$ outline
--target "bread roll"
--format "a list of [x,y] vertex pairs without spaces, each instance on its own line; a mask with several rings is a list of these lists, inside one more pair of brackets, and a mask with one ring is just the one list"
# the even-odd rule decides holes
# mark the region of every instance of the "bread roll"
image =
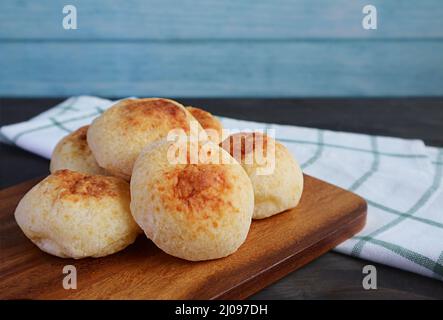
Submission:
[[231,164],[172,164],[168,159],[168,151],[174,142],[161,141],[146,148],[136,161],[134,168],[130,186],[131,190],[131,211],[136,221],[144,231],[147,236],[160,248],[169,254],[184,259],[194,261],[214,259],[224,257],[236,251],[245,240],[250,226],[253,211],[254,197],[251,182],[242,167],[223,150],[211,142],[206,142],[214,147],[215,152],[221,153],[233,160]]
[[204,130],[208,132],[209,139],[218,145],[221,141],[222,137],[222,130],[223,128],[221,122],[214,116],[210,113],[202,109],[195,107],[189,106],[185,108],[192,114],[192,115],[200,124]]
[[146,145],[156,140],[167,136],[170,131],[174,129],[182,129],[189,134],[192,121],[199,130],[203,131],[201,127],[188,111],[180,104],[172,100],[157,98],[150,98],[148,99],[129,99],[121,101],[105,111],[102,115],[95,119],[89,128],[87,136],[88,143],[99,165],[112,174],[123,178],[129,180],[131,175],[134,162],[141,151]]
[[15,218],[19,226],[28,238],[42,250],[50,254],[64,258],[70,257],[76,259],[88,257],[100,257],[112,254],[123,249],[134,241],[141,231],[133,219],[130,212],[130,197],[129,186],[127,182],[118,178],[84,174],[67,170],[60,170],[50,175],[31,189],[20,201],[15,211]]
[[90,174],[106,175],[106,171],[98,165],[87,143],[87,131],[89,126],[84,126],[69,134],[59,141],[54,150],[51,157],[50,168],[50,172],[53,173],[58,170],[67,169],[74,171]]
[[303,174],[300,167],[289,151],[285,146],[271,138],[260,133],[239,133],[230,136],[221,144],[235,159],[239,161],[251,180],[254,190],[255,203],[254,210],[253,219],[260,219],[268,217],[297,206],[301,197],[303,188]]

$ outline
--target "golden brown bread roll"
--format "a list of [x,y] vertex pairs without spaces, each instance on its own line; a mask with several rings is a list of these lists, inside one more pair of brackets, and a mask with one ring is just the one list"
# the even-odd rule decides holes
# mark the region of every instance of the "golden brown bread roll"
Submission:
[[89,145],[99,165],[112,174],[123,178],[129,180],[131,175],[134,162],[141,151],[146,145],[156,140],[167,136],[170,131],[174,129],[181,129],[188,133],[190,132],[191,122],[193,121],[198,130],[203,130],[200,125],[186,109],[180,104],[172,100],[157,98],[148,98],[146,99],[129,99],[121,101],[105,111],[102,115],[95,119],[88,130],[87,139]]
[[232,164],[171,164],[168,153],[173,143],[163,140],[147,147],[140,155],[135,164],[131,181],[131,211],[135,219],[147,236],[161,249],[174,256],[193,261],[214,259],[224,257],[236,251],[245,240],[250,226],[253,211],[254,197],[251,182],[242,167],[221,148],[211,142],[206,143],[213,145],[213,150],[222,154],[226,157],[232,159]]
[[[221,142],[222,136],[222,130],[223,128],[221,122],[214,116],[210,113],[200,108],[189,106],[185,107],[200,124],[204,130],[208,132],[208,136],[210,140],[217,144]],[[213,130],[213,132],[210,131]]]
[[229,136],[222,144],[223,148],[229,152],[237,161],[239,161],[251,180],[254,190],[255,204],[253,218],[260,219],[268,217],[297,206],[301,197],[303,186],[303,174],[300,167],[289,151],[285,146],[266,135],[259,133],[239,133]]
[[120,251],[133,242],[141,231],[133,219],[130,212],[130,197],[129,186],[127,182],[119,178],[84,174],[67,170],[60,170],[50,175],[31,189],[20,201],[15,212],[15,219],[25,235],[43,251],[64,258],[69,257],[77,259],[88,257],[102,257]]
[[67,169],[74,171],[90,174],[106,175],[106,171],[98,165],[87,143],[87,131],[89,126],[84,126],[62,138],[56,146],[52,154],[50,164],[50,172],[53,173],[58,170]]

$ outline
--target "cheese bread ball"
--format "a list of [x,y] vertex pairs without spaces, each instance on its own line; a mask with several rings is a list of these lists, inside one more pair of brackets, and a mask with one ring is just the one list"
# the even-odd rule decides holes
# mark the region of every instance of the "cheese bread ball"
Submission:
[[200,124],[204,130],[208,132],[208,136],[210,140],[217,144],[221,142],[222,136],[222,130],[223,128],[221,122],[214,116],[210,113],[202,109],[195,107],[189,106],[185,108],[192,114],[192,115]]
[[84,126],[69,134],[59,141],[54,150],[51,157],[50,168],[50,172],[53,173],[58,170],[66,169],[83,173],[102,175],[106,175],[106,171],[98,165],[87,143],[87,131],[89,126]]
[[67,170],[60,170],[50,175],[31,189],[20,201],[15,212],[15,218],[19,226],[27,237],[42,250],[50,254],[64,258],[102,257],[120,251],[135,241],[136,237],[141,231],[133,219],[130,212],[130,197],[129,184],[120,178],[94,175],[89,175]]
[[254,197],[251,182],[242,167],[221,148],[211,142],[215,151],[233,160],[231,164],[216,164],[208,163],[186,164],[172,164],[167,155],[174,142],[162,141],[147,147],[136,161],[131,182],[131,211],[135,219],[147,236],[161,249],[171,255],[184,259],[194,261],[214,259],[224,257],[235,252],[245,240],[249,230],[254,206]]
[[172,100],[157,98],[149,98],[147,99],[127,99],[119,102],[105,111],[102,115],[95,119],[88,130],[87,139],[89,145],[99,165],[112,174],[128,180],[130,179],[134,162],[141,151],[146,145],[158,139],[165,138],[172,129],[181,129],[189,135],[192,122],[198,130],[204,131],[200,125],[186,109],[180,104]]
[[253,219],[263,219],[297,206],[301,198],[303,187],[303,174],[300,167],[290,152],[285,146],[266,135],[259,133],[239,133],[229,136],[222,144],[223,148],[229,152],[237,161],[239,161],[251,180],[254,190],[255,202]]

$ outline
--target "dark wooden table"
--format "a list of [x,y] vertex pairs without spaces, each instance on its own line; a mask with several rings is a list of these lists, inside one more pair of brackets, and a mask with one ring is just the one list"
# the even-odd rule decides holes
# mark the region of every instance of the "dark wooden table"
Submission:
[[[204,107],[214,114],[248,120],[272,122],[344,131],[422,139],[429,145],[443,146],[443,98],[405,98],[401,99],[177,99],[186,104]],[[443,299],[443,283],[429,278],[332,252],[330,252],[306,266],[256,294],[251,299],[421,299],[426,298]],[[0,172],[0,187],[3,188],[31,178],[48,174],[48,160],[11,146],[1,145]],[[0,99],[0,126],[25,120],[56,104],[63,99]],[[377,266],[378,282],[378,290],[364,290],[362,286],[362,269],[367,263]]]

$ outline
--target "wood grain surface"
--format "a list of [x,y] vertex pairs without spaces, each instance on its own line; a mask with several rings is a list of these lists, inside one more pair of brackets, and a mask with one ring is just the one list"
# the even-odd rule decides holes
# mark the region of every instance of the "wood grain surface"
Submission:
[[443,80],[443,41],[431,40],[417,43],[413,41],[355,41],[301,41],[191,42],[106,42],[45,42],[0,42],[1,59],[0,64],[0,96],[63,96],[87,94],[106,96],[111,95],[126,96],[130,95],[143,96],[265,97],[324,96],[413,96],[422,95],[437,96],[442,94]]
[[[356,0],[261,0],[249,1],[223,0],[133,0],[129,1],[107,0],[73,0],[68,3],[77,7],[78,30],[65,30],[62,25],[65,0],[37,1],[8,0],[0,3],[0,95],[20,97],[27,96],[60,96],[82,94],[124,96],[133,95],[199,97],[325,97],[362,96],[369,97],[443,95],[443,2],[439,0],[414,1]],[[362,27],[363,7],[369,4],[376,6],[378,14],[378,30],[367,30]]]
[[[292,39],[381,39],[426,39],[443,37],[443,6],[440,0],[426,0],[422,1],[408,0],[397,1],[375,0],[314,0],[258,0],[250,1],[226,0],[131,0],[127,1],[115,0],[72,0],[68,2],[64,0],[36,1],[9,0],[2,2],[0,13],[0,39],[13,40],[112,40],[200,40],[208,39],[212,40],[271,39],[287,40]],[[363,7],[368,4],[376,6],[379,18],[379,29],[367,31],[361,25]],[[69,31],[62,28],[62,9],[67,3],[77,7],[78,29]]]
[[[305,187],[301,202],[297,208],[267,219],[253,222],[247,239],[237,252],[227,258],[203,262],[190,262],[169,256],[157,248],[153,243],[142,236],[132,245],[121,252],[104,258],[78,260],[57,258],[41,251],[26,238],[15,222],[13,212],[19,200],[38,180],[33,180],[0,191],[0,299],[224,299],[245,298],[307,263],[334,247],[360,230],[364,225],[366,218],[366,202],[356,195],[332,185],[305,175]],[[77,290],[66,290],[62,288],[63,267],[70,264],[77,268],[78,286]]]

